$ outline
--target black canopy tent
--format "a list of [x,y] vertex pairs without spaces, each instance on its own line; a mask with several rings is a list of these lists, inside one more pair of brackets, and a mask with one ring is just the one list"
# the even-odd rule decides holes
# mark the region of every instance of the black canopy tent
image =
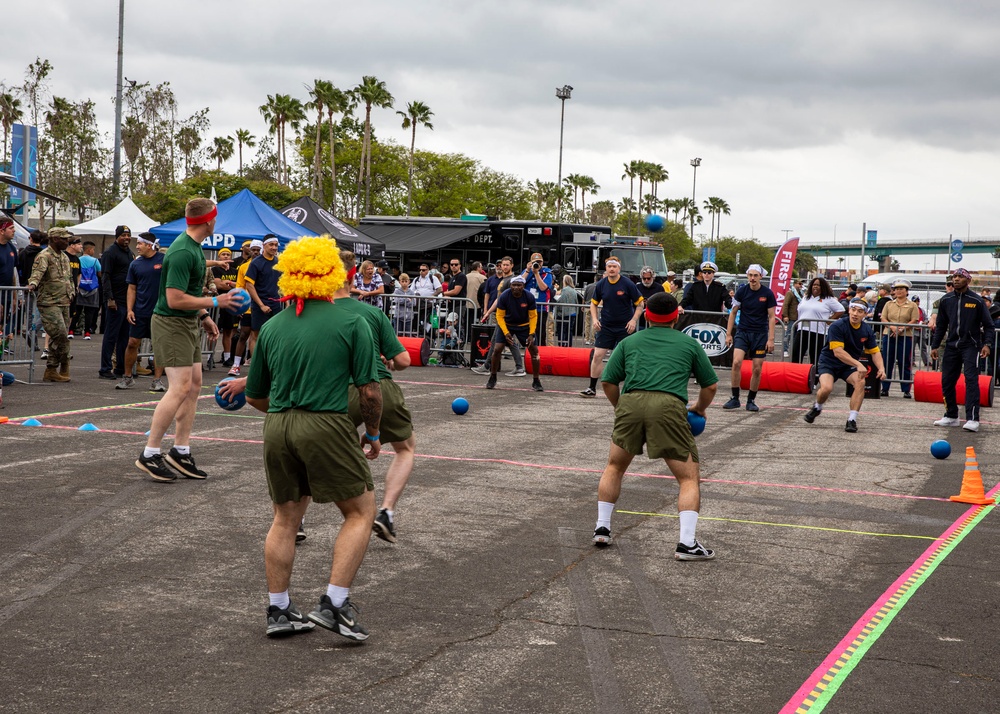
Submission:
[[386,248],[384,243],[368,234],[339,220],[309,197],[304,197],[281,209],[281,213],[291,220],[321,235],[328,234],[344,247],[349,248],[360,258],[382,259]]
[[490,229],[490,225],[481,223],[448,225],[432,225],[417,223],[401,224],[377,224],[365,223],[365,230],[385,243],[386,249],[391,252],[428,252],[450,245]]

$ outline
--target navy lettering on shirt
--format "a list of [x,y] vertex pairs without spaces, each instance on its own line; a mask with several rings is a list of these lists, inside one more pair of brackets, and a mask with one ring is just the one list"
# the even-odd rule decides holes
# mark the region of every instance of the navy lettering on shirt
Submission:
[[267,303],[275,303],[279,300],[278,280],[280,276],[280,272],[273,269],[278,259],[269,260],[262,255],[252,260],[246,274],[247,280],[251,281],[261,301]]
[[603,303],[600,315],[602,325],[609,327],[623,327],[633,318],[636,304],[642,299],[639,290],[631,280],[619,276],[618,280],[613,283],[607,278],[603,278],[597,283],[592,302],[599,305]]
[[769,330],[768,315],[768,309],[776,307],[776,300],[772,291],[767,287],[762,285],[757,291],[752,290],[748,283],[737,289],[733,301],[733,309],[739,308],[739,329],[752,332],[765,332]]
[[136,295],[133,310],[137,316],[146,317],[152,316],[159,294],[159,286],[164,254],[157,251],[151,258],[138,257],[130,264],[126,279],[127,285],[136,285]]
[[840,362],[833,353],[833,348],[842,347],[853,359],[860,359],[864,353],[871,353],[879,351],[878,342],[871,327],[866,321],[856,328],[851,325],[849,316],[845,316],[832,323],[829,328],[827,342],[820,356],[834,363]]
[[524,290],[520,298],[514,298],[512,290],[508,289],[500,295],[497,309],[505,311],[504,319],[508,327],[516,326],[529,325],[530,312],[537,309],[534,297]]

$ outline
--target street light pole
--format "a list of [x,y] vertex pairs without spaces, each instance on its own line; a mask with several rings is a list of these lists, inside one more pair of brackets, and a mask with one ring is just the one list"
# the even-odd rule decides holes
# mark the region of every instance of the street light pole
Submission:
[[565,101],[571,98],[571,94],[573,87],[569,85],[564,86],[556,89],[556,96],[560,99],[561,103],[560,135],[559,150],[559,162],[557,186],[557,213],[556,220],[558,223],[561,219],[562,185],[561,187],[562,175],[563,141],[564,127]]
[[124,18],[124,0],[119,0],[119,11],[117,61],[117,75],[115,107],[114,151],[113,162],[113,196],[116,201],[120,197],[121,173],[122,110],[123,74],[123,40]]
[[[692,208],[697,209],[696,200],[696,181],[697,169],[701,164],[701,158],[695,158],[690,161],[690,164],[693,168],[692,204]],[[693,211],[689,211],[690,215],[690,222],[691,226],[690,231],[690,235],[693,242],[694,239],[694,215]]]
[[785,232],[785,241],[787,242],[789,234],[795,229],[781,229],[784,234]]

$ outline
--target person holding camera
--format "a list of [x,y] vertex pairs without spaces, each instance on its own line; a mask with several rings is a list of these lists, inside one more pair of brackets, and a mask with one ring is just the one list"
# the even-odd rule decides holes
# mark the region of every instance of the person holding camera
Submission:
[[535,299],[536,303],[544,303],[537,305],[540,319],[537,343],[543,346],[547,344],[548,317],[550,308],[547,303],[552,302],[554,295],[554,280],[552,272],[549,268],[544,266],[544,260],[542,255],[536,252],[531,255],[528,265],[521,275],[526,279],[525,290]]

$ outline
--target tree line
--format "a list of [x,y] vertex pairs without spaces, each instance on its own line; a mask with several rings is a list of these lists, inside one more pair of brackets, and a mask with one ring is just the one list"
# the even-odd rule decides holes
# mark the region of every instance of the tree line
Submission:
[[[137,204],[157,221],[176,219],[191,191],[207,194],[213,184],[220,200],[247,187],[278,208],[307,193],[340,218],[355,222],[365,215],[459,216],[463,210],[509,219],[570,222],[611,226],[616,234],[645,236],[663,245],[671,261],[699,262],[700,249],[688,231],[710,217],[709,235],[696,234],[702,244],[714,243],[722,270],[725,251],[743,242],[721,235],[721,218],[732,213],[726,200],[710,196],[699,208],[690,197],[668,199],[659,195],[670,174],[662,164],[641,160],[626,161],[622,178],[630,192],[618,201],[594,200],[601,186],[589,175],[570,172],[560,183],[538,179],[531,181],[495,170],[464,154],[431,152],[417,148],[418,132],[433,130],[434,111],[424,102],[413,99],[395,112],[407,142],[386,138],[372,120],[372,108],[396,109],[398,103],[383,80],[366,75],[352,88],[339,88],[330,80],[318,78],[304,87],[301,95],[270,93],[257,109],[266,129],[260,137],[244,127],[226,136],[212,136],[209,106],[183,116],[170,82],[127,82],[123,94],[122,157],[122,192],[130,191]],[[83,219],[86,207],[109,210],[119,198],[112,195],[112,138],[98,126],[92,99],[78,101],[51,95],[48,81],[54,69],[49,61],[37,57],[16,87],[0,80],[0,123],[4,135],[4,164],[9,164],[10,131],[14,123],[29,122],[38,128],[38,184],[67,200]],[[667,220],[666,229],[654,235],[645,230],[643,215],[660,212]],[[222,171],[223,162],[237,159],[236,175]],[[750,255],[749,248],[741,248],[740,255]]]

